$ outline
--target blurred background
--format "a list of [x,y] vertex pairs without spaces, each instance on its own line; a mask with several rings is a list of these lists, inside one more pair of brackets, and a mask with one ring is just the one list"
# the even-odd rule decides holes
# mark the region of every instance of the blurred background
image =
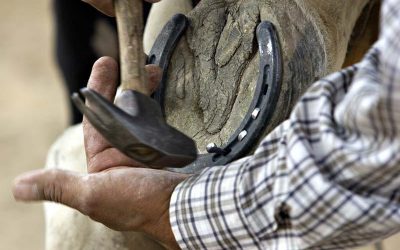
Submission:
[[[68,95],[55,62],[54,45],[54,31],[52,7],[52,0],[37,0],[33,1],[19,0],[0,2],[0,87],[0,158],[2,171],[0,175],[0,249],[9,250],[37,250],[44,249],[44,220],[42,204],[28,204],[15,203],[11,193],[11,185],[14,177],[23,172],[43,167],[47,151],[50,146],[68,125],[69,121],[68,100]],[[398,250],[400,241],[392,237],[377,248],[373,246],[361,248],[363,250],[381,249],[390,250]]]
[[0,89],[0,156],[1,164],[0,185],[0,249],[9,250],[36,250],[44,249],[44,218],[41,204],[27,205],[14,202],[11,192],[11,185],[14,177],[23,172],[43,167],[47,150],[61,132],[66,128],[68,121],[67,97],[62,80],[55,65],[53,46],[52,6],[50,0],[37,0],[33,1],[19,0],[0,1]]

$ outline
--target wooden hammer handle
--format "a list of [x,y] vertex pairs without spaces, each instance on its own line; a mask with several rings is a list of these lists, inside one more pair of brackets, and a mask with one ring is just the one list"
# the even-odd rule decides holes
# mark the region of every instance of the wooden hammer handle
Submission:
[[143,94],[150,95],[147,86],[147,78],[145,70],[146,57],[143,48],[143,0],[114,0],[114,4],[116,16],[119,40],[120,60],[121,84],[122,90],[135,90]]

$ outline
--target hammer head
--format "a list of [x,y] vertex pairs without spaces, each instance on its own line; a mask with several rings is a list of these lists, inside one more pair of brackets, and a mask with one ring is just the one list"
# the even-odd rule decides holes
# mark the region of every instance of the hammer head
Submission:
[[113,146],[128,156],[153,168],[174,167],[183,167],[189,164],[195,160],[197,156],[196,146],[193,140],[174,128],[168,125],[165,121],[159,105],[152,99],[136,91],[130,90],[125,90],[116,98],[115,105],[93,90],[84,87],[80,92],[90,104],[90,108],[85,105],[79,94],[75,93],[72,97],[75,104],[91,123],[108,141]]

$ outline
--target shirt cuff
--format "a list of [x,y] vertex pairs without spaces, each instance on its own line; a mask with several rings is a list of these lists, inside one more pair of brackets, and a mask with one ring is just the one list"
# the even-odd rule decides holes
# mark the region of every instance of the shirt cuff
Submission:
[[[183,249],[235,249],[252,246],[253,247],[259,245],[253,232],[252,228],[249,228],[250,223],[260,224],[251,220],[251,218],[247,218],[245,210],[243,210],[244,203],[250,202],[241,198],[243,190],[240,190],[241,177],[246,168],[247,157],[241,160],[226,166],[218,166],[207,169],[200,174],[192,177],[183,182],[176,187],[172,195],[170,205],[170,221],[175,238],[179,245]],[[269,224],[271,229],[275,228],[273,217],[273,207],[268,215]]]

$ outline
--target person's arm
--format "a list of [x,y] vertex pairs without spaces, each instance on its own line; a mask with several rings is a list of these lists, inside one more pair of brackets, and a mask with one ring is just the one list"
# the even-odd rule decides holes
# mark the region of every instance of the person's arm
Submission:
[[[103,13],[110,16],[114,16],[115,15],[113,3],[113,0],[81,0],[91,5]],[[155,3],[161,1],[159,0],[143,0],[150,3]]]
[[[399,188],[400,184],[400,141],[398,128],[400,117],[400,40],[400,0],[386,0],[383,6],[382,33],[379,41],[361,64],[330,76],[314,84],[295,108],[289,120],[280,126],[263,141],[254,155],[229,165],[211,168],[182,182],[187,176],[164,171],[141,168],[102,140],[100,134],[85,131],[90,174],[85,175],[58,170],[41,170],[28,173],[16,179],[13,190],[16,199],[25,201],[48,200],[65,204],[116,230],[130,230],[143,231],[172,248],[177,247],[174,236],[183,249],[241,249],[292,249],[313,248],[338,249],[361,244],[387,236],[399,230],[400,224]],[[117,71],[114,63],[107,59],[95,64],[89,84],[111,100],[115,91]]]
[[171,198],[170,219],[176,239],[182,249],[342,249],[368,243],[390,235],[400,230],[400,47],[400,0],[387,0],[383,3],[380,39],[360,64],[329,76],[315,83],[301,99],[292,112],[290,119],[265,138],[253,156],[227,166],[214,167],[181,183],[175,190]]

